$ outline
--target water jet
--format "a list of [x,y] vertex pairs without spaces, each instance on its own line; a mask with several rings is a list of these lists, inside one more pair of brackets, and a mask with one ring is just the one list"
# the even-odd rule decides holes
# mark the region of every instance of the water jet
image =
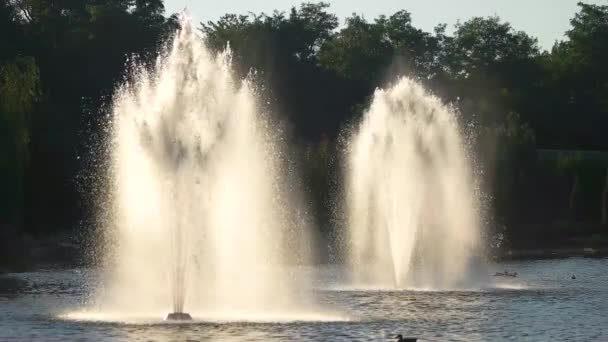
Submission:
[[352,132],[348,142],[346,161],[346,205],[348,220],[348,250],[353,283],[391,287],[451,288],[468,281],[468,270],[476,258],[480,240],[477,198],[472,173],[472,162],[469,157],[456,115],[451,109],[413,80],[404,77],[389,89],[376,91],[372,104],[358,127]]
[[184,312],[192,310],[205,317],[261,317],[268,312],[287,314],[293,310],[308,311],[310,299],[299,290],[306,282],[291,276],[288,267],[307,262],[309,252],[307,240],[308,222],[293,175],[285,170],[292,170],[279,123],[259,105],[257,88],[249,78],[237,79],[233,72],[230,49],[217,54],[208,49],[189,18],[181,17],[180,28],[153,66],[131,65],[129,75],[114,96],[108,130],[111,161],[105,186],[110,189],[108,198],[105,245],[106,267],[96,304],[101,311],[155,317],[171,308],[166,320],[187,320],[192,318]]

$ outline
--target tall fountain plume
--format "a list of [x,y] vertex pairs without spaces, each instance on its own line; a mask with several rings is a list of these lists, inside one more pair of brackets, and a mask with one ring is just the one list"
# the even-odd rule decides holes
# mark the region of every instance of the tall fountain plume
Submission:
[[237,81],[232,74],[230,50],[218,55],[211,54],[186,17],[181,28],[152,69],[134,65],[131,79],[118,89],[114,101],[111,127],[112,163],[109,177],[112,189],[111,209],[105,246],[108,261],[103,278],[105,283],[96,298],[96,309],[103,313],[118,312],[122,315],[136,317],[155,317],[167,312],[189,312],[204,319],[258,319],[292,310],[308,299],[299,300],[303,282],[287,270],[307,262],[309,255],[307,237],[307,219],[293,181],[287,173],[287,155],[280,129],[258,104],[255,88],[250,81]]
[[348,234],[348,252],[353,281],[359,285],[406,288],[427,288],[442,289],[465,286],[471,265],[477,261],[480,241],[480,224],[477,211],[478,203],[472,173],[472,165],[454,112],[442,104],[438,98],[429,94],[413,80],[403,77],[390,90],[376,90],[373,101],[363,120],[349,138],[347,150],[346,183],[346,199]]

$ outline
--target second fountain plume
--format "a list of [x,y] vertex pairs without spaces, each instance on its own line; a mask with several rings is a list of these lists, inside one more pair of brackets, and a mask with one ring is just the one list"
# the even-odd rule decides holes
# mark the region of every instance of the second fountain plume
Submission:
[[472,166],[454,112],[442,104],[438,98],[430,95],[415,81],[403,78],[390,89],[377,91],[372,104],[360,125],[352,134],[348,144],[346,174],[346,201],[348,220],[348,248],[354,281],[362,285],[399,287],[452,288],[468,282],[469,268],[478,256],[480,239],[477,197],[472,176]]

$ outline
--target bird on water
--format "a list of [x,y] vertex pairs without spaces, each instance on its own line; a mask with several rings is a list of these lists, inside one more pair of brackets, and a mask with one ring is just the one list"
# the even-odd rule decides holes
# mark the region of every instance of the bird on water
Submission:
[[418,339],[413,337],[404,337],[400,334],[396,336],[397,340],[397,342],[417,342]]

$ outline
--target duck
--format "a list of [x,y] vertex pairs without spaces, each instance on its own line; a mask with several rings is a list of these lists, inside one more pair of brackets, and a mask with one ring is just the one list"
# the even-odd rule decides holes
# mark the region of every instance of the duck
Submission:
[[417,342],[418,339],[413,337],[404,337],[400,334],[396,336],[397,340],[397,342]]
[[517,277],[518,273],[517,272],[511,273],[510,274],[506,269],[504,273],[497,272],[493,275],[496,277]]

